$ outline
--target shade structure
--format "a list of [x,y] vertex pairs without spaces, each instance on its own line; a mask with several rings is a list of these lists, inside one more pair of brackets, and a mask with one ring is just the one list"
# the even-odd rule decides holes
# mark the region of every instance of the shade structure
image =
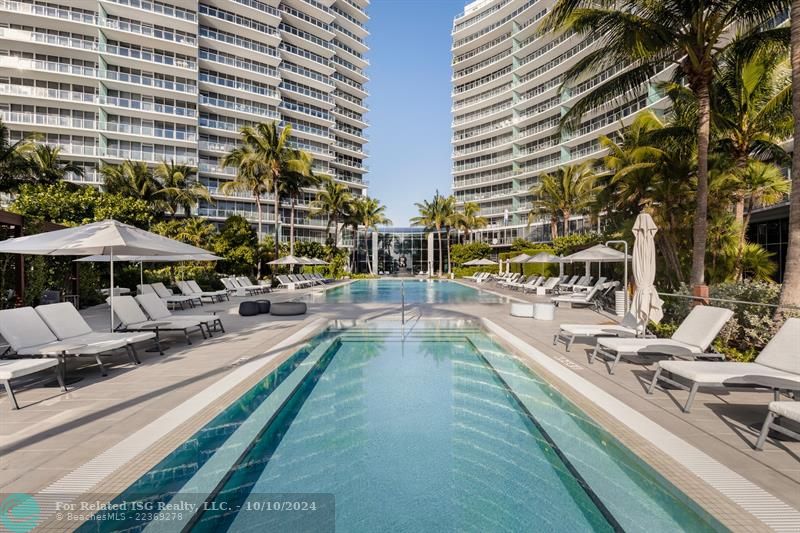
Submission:
[[110,271],[110,290],[111,330],[114,322],[114,263],[116,255],[139,255],[156,256],[181,255],[194,256],[211,254],[206,250],[143,230],[111,219],[50,232],[10,239],[0,242],[0,253],[7,253],[27,255],[75,256],[109,255]]
[[639,327],[642,331],[646,328],[647,322],[651,320],[657,323],[663,318],[663,302],[657,293],[654,283],[656,271],[656,254],[654,236],[658,230],[651,216],[645,212],[637,216],[632,230],[635,237],[632,266],[636,288],[631,303],[631,312],[636,316]]
[[298,264],[305,265],[315,265],[316,263],[311,258],[303,256],[302,256],[297,259],[301,262]]
[[478,259],[471,262],[470,263],[474,266],[493,266],[499,264],[489,259],[481,258],[483,259]]
[[[144,256],[128,255],[114,256],[114,261],[127,262],[138,262],[140,265],[140,284],[144,286],[143,279],[143,263],[198,261],[217,261],[224,258],[208,253],[208,254],[161,256]],[[75,262],[111,262],[111,256],[103,255],[94,255],[76,259]]]
[[598,244],[562,258],[563,262],[587,262],[606,263],[621,262],[632,259],[631,257],[620,251],[603,244]]
[[558,263],[562,262],[562,258],[553,254],[546,252],[541,252],[529,258],[526,262],[529,263]]
[[306,264],[301,259],[296,257],[292,255],[288,255],[272,261],[271,261],[266,264],[271,265],[299,265]]
[[311,263],[310,264],[323,266],[321,265],[329,265],[330,263],[324,260],[317,258],[310,258]]
[[510,259],[510,262],[515,263],[525,263],[532,257],[527,254],[523,253],[522,253]]

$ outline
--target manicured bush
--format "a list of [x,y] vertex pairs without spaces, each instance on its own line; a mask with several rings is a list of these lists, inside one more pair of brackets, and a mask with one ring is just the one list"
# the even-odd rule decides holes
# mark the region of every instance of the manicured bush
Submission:
[[451,246],[451,261],[453,265],[463,265],[463,263],[477,259],[488,258],[491,253],[491,246],[482,242],[471,242],[473,243],[459,244],[455,244]]

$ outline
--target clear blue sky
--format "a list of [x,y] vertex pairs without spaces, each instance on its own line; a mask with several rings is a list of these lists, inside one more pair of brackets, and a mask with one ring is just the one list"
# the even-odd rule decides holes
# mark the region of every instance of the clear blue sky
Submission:
[[437,188],[443,193],[449,194],[451,185],[450,165],[451,77],[450,33],[454,16],[462,11],[467,0],[372,0],[369,9],[369,70],[369,144],[369,195],[377,198],[389,208],[387,214],[395,226],[407,226],[409,217],[417,215],[414,203],[433,196]]

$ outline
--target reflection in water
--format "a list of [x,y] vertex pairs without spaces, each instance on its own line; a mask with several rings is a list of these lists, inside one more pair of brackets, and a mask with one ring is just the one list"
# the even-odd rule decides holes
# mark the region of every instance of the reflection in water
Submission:
[[505,303],[507,298],[453,282],[416,279],[411,278],[403,281],[395,279],[381,279],[357,280],[352,283],[330,289],[321,294],[310,295],[311,299],[316,302],[331,303],[401,303],[401,285],[404,292],[406,304],[418,304],[493,303]]

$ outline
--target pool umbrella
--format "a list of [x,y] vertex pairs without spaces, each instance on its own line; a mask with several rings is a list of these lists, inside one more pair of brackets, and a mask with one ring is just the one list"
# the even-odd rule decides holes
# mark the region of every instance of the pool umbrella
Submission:
[[473,259],[462,264],[462,266],[476,266],[477,259]]
[[[146,262],[150,263],[169,262],[196,261],[216,261],[224,259],[209,253],[208,254],[188,255],[156,256],[114,255],[114,261],[127,262],[138,262],[140,265],[140,284],[144,286],[143,279],[143,263]],[[104,255],[92,255],[94,256],[83,257],[75,260],[75,262],[111,262],[110,256]]]
[[[520,264],[521,265],[527,262],[530,258],[529,254],[522,253],[510,259],[509,260],[510,263]],[[520,265],[520,273],[524,273],[524,267]]]
[[624,262],[632,258],[623,252],[602,244],[598,244],[591,247],[562,258],[563,261],[569,263],[582,262],[586,263],[587,271],[587,276],[589,273],[589,263],[599,263],[597,264],[607,263]]
[[632,268],[636,287],[631,304],[631,310],[636,317],[642,331],[646,328],[647,322],[651,320],[657,323],[663,318],[662,306],[663,302],[657,293],[654,283],[656,270],[656,256],[654,238],[657,228],[651,216],[646,213],[638,214],[633,227],[634,241]]
[[266,264],[271,265],[292,265],[305,264],[301,259],[296,257],[292,255],[288,255],[275,260],[271,261]]
[[493,266],[499,264],[489,259],[478,259],[471,262],[473,266]]
[[541,252],[531,257],[530,257],[527,263],[536,263],[540,264],[551,263],[558,263],[559,267],[560,275],[563,275],[563,262],[561,257],[547,252]]
[[0,253],[9,253],[27,255],[73,256],[82,255],[109,255],[110,271],[110,287],[111,327],[113,331],[114,289],[114,263],[117,255],[148,255],[152,256],[181,255],[193,256],[210,254],[206,250],[137,228],[111,219],[50,232],[10,239],[0,242]]

